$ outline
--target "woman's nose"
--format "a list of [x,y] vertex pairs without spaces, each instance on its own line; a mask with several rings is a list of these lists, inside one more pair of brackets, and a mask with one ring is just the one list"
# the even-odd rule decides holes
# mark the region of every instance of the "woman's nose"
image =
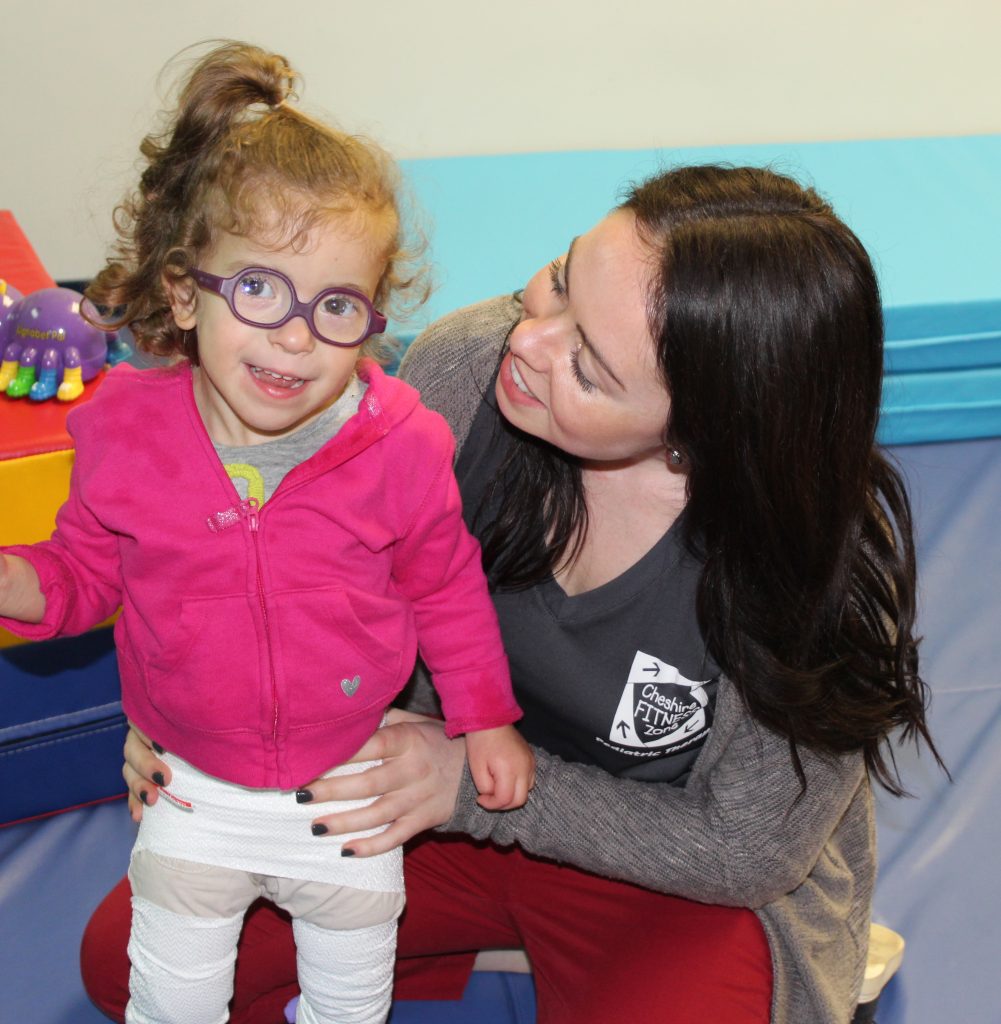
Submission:
[[294,316],[284,324],[270,330],[270,341],[291,353],[310,352],[318,342],[306,320],[300,316]]
[[567,328],[559,311],[542,311],[526,309],[526,315],[514,328],[509,338],[509,346],[512,352],[535,369],[542,370],[546,364],[555,358],[567,347]]

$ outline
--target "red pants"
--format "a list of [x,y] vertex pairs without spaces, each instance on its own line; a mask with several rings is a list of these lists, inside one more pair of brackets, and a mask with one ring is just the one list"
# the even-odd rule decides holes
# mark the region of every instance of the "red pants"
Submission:
[[[399,999],[459,999],[478,949],[525,947],[532,964],[538,1007],[538,1024],[632,1024],[643,1020],[667,1024],[725,1021],[729,1024],[768,1024],[771,992],[771,961],[763,930],[751,911],[705,905],[658,894],[508,850],[456,838],[423,840],[406,857],[407,905],[400,927],[395,997]],[[295,956],[289,919],[268,903],[259,903],[249,911],[240,946],[231,1019],[234,1024],[279,1024],[285,1003],[297,993]],[[114,1019],[124,1020],[129,968],[126,952],[130,913],[128,881],[123,880],[96,910],[84,936],[81,957],[83,979],[93,1001]]]

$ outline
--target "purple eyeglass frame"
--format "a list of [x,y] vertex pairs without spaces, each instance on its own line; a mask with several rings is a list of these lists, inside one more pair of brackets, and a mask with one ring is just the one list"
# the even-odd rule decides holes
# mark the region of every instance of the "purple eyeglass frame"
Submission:
[[[327,344],[344,348],[356,348],[372,336],[384,332],[387,325],[387,318],[376,309],[366,295],[350,287],[329,287],[322,290],[308,302],[302,302],[292,281],[285,275],[271,268],[250,266],[241,269],[226,279],[193,267],[189,272],[199,286],[224,298],[233,316],[240,321],[250,326],[278,328],[297,316],[302,317],[318,339]],[[274,276],[285,282],[292,297],[290,309],[280,320],[269,324],[263,324],[248,319],[238,312],[235,305],[234,294],[237,281],[245,275],[254,271]],[[360,301],[368,309],[368,325],[361,337],[352,343],[334,341],[317,333],[313,315],[316,307],[322,298],[332,293],[346,294]]]

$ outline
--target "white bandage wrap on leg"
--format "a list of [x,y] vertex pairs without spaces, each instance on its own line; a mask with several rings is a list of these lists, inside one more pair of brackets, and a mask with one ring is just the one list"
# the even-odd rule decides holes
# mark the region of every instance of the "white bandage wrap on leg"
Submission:
[[396,920],[356,930],[334,930],[321,928],[306,921],[295,919],[293,928],[297,950],[298,976],[301,992],[296,1019],[297,1024],[384,1024],[390,1010],[396,942]]
[[131,935],[128,950],[132,966],[130,976],[130,999],[126,1011],[126,1024],[221,1024],[228,1020],[228,1004],[232,996],[237,943],[243,923],[243,913],[227,918],[207,918],[177,914],[140,897],[134,897]]

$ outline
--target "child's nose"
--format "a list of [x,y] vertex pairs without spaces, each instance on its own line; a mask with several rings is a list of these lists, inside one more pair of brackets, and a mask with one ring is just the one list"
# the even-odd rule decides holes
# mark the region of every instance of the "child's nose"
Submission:
[[279,327],[271,329],[270,336],[272,343],[277,345],[290,352],[310,352],[318,342],[306,320],[300,316],[295,316]]

